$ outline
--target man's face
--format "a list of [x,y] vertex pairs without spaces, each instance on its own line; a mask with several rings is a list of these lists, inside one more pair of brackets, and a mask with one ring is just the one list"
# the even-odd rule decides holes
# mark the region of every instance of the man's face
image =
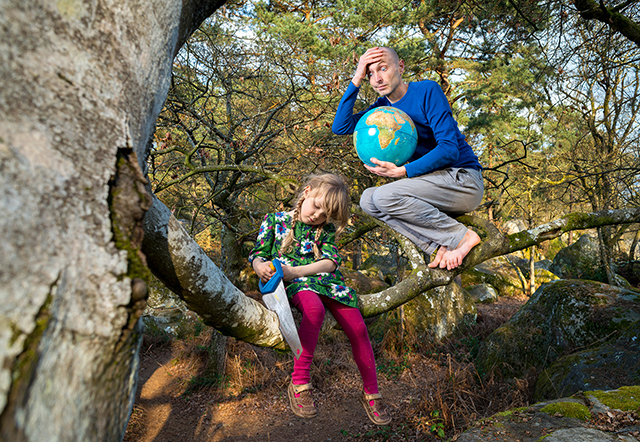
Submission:
[[384,54],[379,62],[369,65],[368,70],[368,76],[370,84],[377,93],[382,96],[388,96],[393,94],[402,82],[402,75],[404,68],[404,62],[401,60],[396,60],[388,51],[384,50]]

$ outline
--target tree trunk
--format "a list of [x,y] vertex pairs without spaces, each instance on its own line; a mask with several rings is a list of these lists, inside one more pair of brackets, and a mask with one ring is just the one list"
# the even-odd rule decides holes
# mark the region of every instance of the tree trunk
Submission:
[[529,296],[533,295],[536,289],[535,274],[535,253],[536,247],[534,246],[530,248],[529,265],[530,278],[529,279]]
[[121,0],[50,2],[4,0],[0,1],[0,139],[0,306],[0,440],[13,441],[119,440],[123,437],[135,390],[140,334],[137,324],[146,296],[144,257],[139,252],[143,212],[150,202],[139,165],[145,161],[147,144],[168,89],[172,59],[180,45],[219,3],[191,0],[127,2]]
[[607,240],[610,236],[605,228],[601,227],[597,229],[598,237],[598,243],[600,251],[601,261],[606,274],[607,280],[610,285],[618,285],[612,268],[611,258],[611,248]]

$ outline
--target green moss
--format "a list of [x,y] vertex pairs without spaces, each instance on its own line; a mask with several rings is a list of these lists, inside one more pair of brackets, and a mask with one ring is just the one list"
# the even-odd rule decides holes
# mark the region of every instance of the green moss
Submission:
[[599,400],[605,405],[610,408],[625,411],[636,411],[640,406],[640,386],[630,386],[626,387],[622,387],[613,391],[588,391],[583,394],[593,396]]
[[[108,198],[108,202],[111,216],[113,239],[116,246],[119,250],[124,250],[127,252],[128,266],[127,274],[121,277],[127,276],[132,279],[138,278],[142,279],[148,284],[151,279],[151,273],[141,257],[140,248],[140,244],[134,244],[131,240],[131,234],[127,233],[131,226],[122,226],[121,221],[117,215],[117,209],[115,205],[119,198],[123,189],[119,187],[117,181],[110,183],[110,193]],[[117,173],[125,175],[131,174],[136,175],[130,170],[132,167],[123,153],[119,152],[116,167]],[[140,201],[144,201],[146,195],[141,194],[134,186],[133,191],[138,193]]]
[[571,402],[555,402],[547,405],[540,410],[543,412],[552,415],[558,413],[565,417],[575,418],[587,421],[591,418],[590,410],[584,405],[579,403]]
[[12,370],[12,382],[10,390],[8,394],[8,403],[19,404],[28,392],[28,387],[33,379],[34,371],[39,359],[38,347],[51,318],[51,314],[49,309],[53,297],[50,292],[47,298],[41,307],[35,319],[35,328],[26,338],[23,346],[23,350],[17,358]]

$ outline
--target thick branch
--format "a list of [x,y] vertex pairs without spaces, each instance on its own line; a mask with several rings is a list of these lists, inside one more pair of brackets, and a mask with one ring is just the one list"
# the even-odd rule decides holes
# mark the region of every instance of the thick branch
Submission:
[[633,42],[640,46],[640,25],[617,11],[614,7],[609,8],[605,6],[603,2],[599,3],[593,0],[575,0],[575,5],[582,18],[589,20],[595,19],[609,26],[614,30],[618,32]]
[[[190,308],[202,316],[206,323],[228,335],[261,346],[286,348],[278,329],[276,316],[257,302],[246,296],[232,284],[199,247],[160,201],[156,199],[145,218],[145,235],[143,249],[148,258],[148,265],[157,277],[182,298]],[[360,309],[365,317],[372,317],[396,308],[430,289],[450,283],[457,274],[490,258],[522,250],[570,231],[610,225],[640,222],[640,208],[588,213],[575,213],[539,227],[507,236],[502,234],[492,223],[477,217],[464,216],[457,219],[481,231],[483,242],[471,251],[460,267],[454,270],[432,269],[426,267],[422,252],[408,239],[390,230],[398,240],[412,263],[413,270],[410,276],[394,286],[379,293],[360,296]],[[377,223],[388,229],[383,223]]]
[[[625,224],[640,221],[640,208],[633,208],[587,213],[576,213],[567,215],[560,219],[529,230],[505,236],[491,223],[478,217],[466,216],[457,219],[463,223],[484,230],[484,240],[468,254],[461,266],[451,271],[429,268],[420,262],[422,258],[415,259],[416,252],[407,252],[415,268],[410,276],[398,284],[379,293],[359,296],[361,310],[364,317],[374,316],[393,309],[399,306],[430,289],[450,283],[454,277],[468,269],[490,258],[515,252],[557,237],[569,231],[586,229],[609,225]],[[410,251],[415,249],[412,243],[405,238],[400,243]],[[403,236],[396,234],[397,239]]]
[[226,334],[253,344],[268,347],[285,348],[278,327],[278,321],[275,314],[269,311],[256,301],[246,296],[233,285],[182,227],[164,204],[154,197],[152,206],[145,216],[143,250],[147,258],[149,268],[163,283],[185,301],[189,307],[203,318],[204,322]]

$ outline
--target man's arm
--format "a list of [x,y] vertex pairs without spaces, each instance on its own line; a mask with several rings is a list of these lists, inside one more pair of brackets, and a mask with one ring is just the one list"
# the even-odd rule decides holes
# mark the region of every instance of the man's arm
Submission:
[[457,136],[458,130],[457,123],[453,117],[450,106],[438,83],[430,82],[425,92],[424,101],[424,109],[426,118],[433,132],[437,144],[436,147],[425,155],[405,165],[406,173],[408,177],[413,177],[422,175],[440,169],[444,168],[454,163],[458,160],[460,154]]
[[359,113],[353,115],[353,108],[362,82],[367,78],[369,65],[380,61],[382,57],[383,53],[382,49],[375,47],[368,50],[360,57],[357,68],[349,85],[338,106],[332,127],[332,132],[338,135],[352,134],[357,123],[363,114],[374,106],[374,105]]
[[363,111],[353,115],[353,109],[359,90],[353,83],[350,83],[339,104],[332,126],[332,131],[334,134],[341,135],[352,134],[358,121],[366,111]]

